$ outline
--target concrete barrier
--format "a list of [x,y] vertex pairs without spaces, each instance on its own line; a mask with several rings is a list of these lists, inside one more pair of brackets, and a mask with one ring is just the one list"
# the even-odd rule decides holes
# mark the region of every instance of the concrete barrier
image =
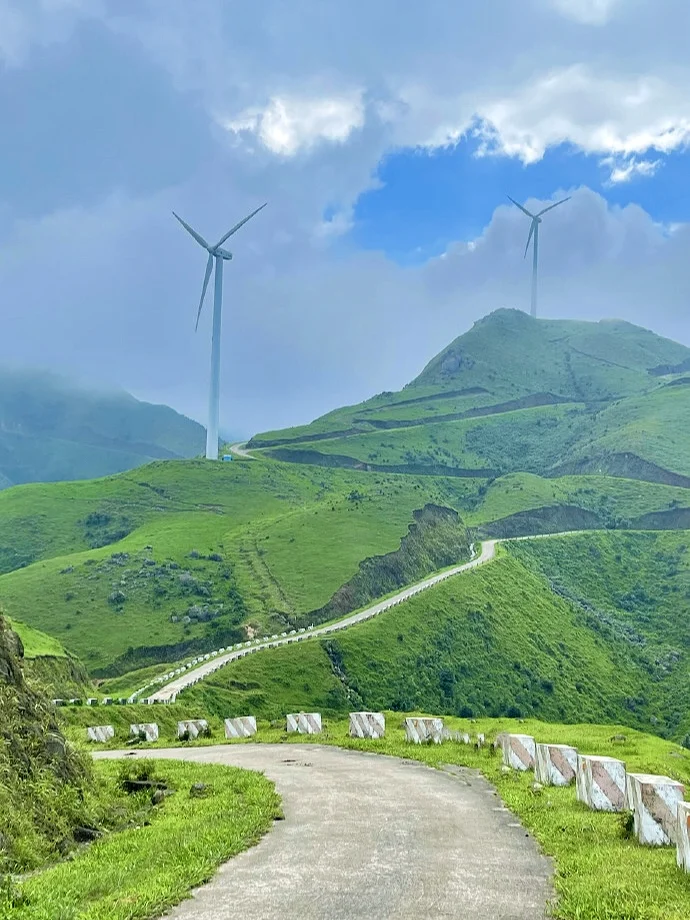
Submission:
[[640,843],[647,845],[661,846],[675,844],[678,839],[678,803],[682,802],[685,790],[683,784],[668,777],[650,774],[628,773],[626,777],[626,807],[633,811],[635,835]]
[[113,738],[115,734],[113,726],[109,725],[105,725],[103,726],[88,727],[86,730],[87,734],[87,740],[91,742],[104,743]]
[[677,852],[677,863],[679,868],[683,869],[686,873],[690,873],[690,802],[679,802],[677,806],[676,840]]
[[502,751],[504,765],[517,770],[526,771],[534,768],[536,748],[534,737],[521,734],[501,733],[498,737]]
[[300,713],[298,714],[288,714],[286,718],[286,732],[296,732],[302,734],[318,734],[322,731],[321,713]]
[[444,726],[443,720],[438,718],[405,718],[404,723],[407,741],[417,744],[426,743],[432,743],[439,744],[443,742]]
[[229,718],[224,720],[225,734],[226,739],[241,738],[251,737],[256,734],[257,730],[256,719],[252,715],[243,717]]
[[196,739],[202,731],[204,731],[208,728],[208,724],[206,720],[200,719],[202,720],[191,720],[179,721],[177,724],[177,734],[178,738],[182,738],[187,733],[190,740]]
[[376,739],[383,738],[385,733],[385,717],[383,713],[371,712],[355,712],[349,714],[349,733],[351,737],[371,739]]
[[130,725],[130,736],[145,736],[145,740],[148,742],[153,742],[159,740],[159,729],[157,723],[139,723]]
[[622,761],[609,757],[578,754],[576,780],[576,792],[578,800],[595,810],[618,812],[625,810],[626,798],[625,800],[626,774],[625,765]]
[[570,746],[559,744],[537,743],[536,747],[535,768],[535,780],[545,786],[566,786],[574,782],[577,770],[577,761],[578,753],[576,749]]

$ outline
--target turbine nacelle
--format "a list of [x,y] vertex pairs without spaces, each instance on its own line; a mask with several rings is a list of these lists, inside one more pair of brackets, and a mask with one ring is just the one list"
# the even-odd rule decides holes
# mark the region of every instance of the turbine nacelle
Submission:
[[[267,205],[264,203],[239,222],[221,238],[215,246],[209,245],[207,241],[179,216],[173,211],[174,216],[187,231],[209,254],[201,293],[196,322],[197,329],[213,266],[213,259],[217,258],[223,261],[229,261],[233,259],[232,253],[222,248],[223,243],[253,217]],[[222,264],[217,267],[222,271]]]

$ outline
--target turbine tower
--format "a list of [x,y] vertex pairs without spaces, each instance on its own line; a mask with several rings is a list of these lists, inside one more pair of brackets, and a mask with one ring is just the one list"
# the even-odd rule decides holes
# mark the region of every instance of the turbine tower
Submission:
[[198,330],[199,320],[215,259],[214,300],[212,335],[210,385],[206,450],[206,459],[218,460],[218,446],[220,359],[223,270],[223,263],[234,258],[230,252],[221,248],[224,242],[267,205],[265,203],[237,224],[223,236],[215,246],[211,246],[188,224],[173,211],[173,215],[188,232],[208,253],[208,258],[197,315],[195,330]]
[[543,209],[536,214],[533,214],[509,196],[506,197],[531,219],[531,223],[524,257],[526,257],[532,237],[534,237],[533,250],[533,265],[531,299],[531,316],[536,318],[537,314],[537,293],[538,271],[538,258],[539,226],[542,222],[541,218],[543,214],[552,209],[569,200],[571,195]]

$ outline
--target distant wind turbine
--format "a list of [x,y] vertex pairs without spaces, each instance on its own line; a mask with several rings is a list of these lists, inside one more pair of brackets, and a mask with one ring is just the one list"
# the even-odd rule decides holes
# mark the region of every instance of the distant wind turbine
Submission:
[[533,265],[531,299],[531,316],[536,318],[537,314],[537,294],[538,272],[538,255],[539,227],[542,215],[570,199],[571,195],[543,209],[536,214],[533,214],[509,196],[506,197],[531,219],[531,224],[524,257],[526,257],[532,237],[534,237],[533,250]]
[[220,352],[223,270],[223,263],[234,258],[230,252],[221,248],[223,243],[266,206],[266,202],[238,223],[222,237],[214,247],[210,245],[188,224],[173,211],[175,217],[195,240],[209,253],[198,310],[195,330],[198,330],[199,321],[215,258],[214,301],[212,334],[211,365],[206,452],[206,459],[218,460],[219,391],[220,371]]

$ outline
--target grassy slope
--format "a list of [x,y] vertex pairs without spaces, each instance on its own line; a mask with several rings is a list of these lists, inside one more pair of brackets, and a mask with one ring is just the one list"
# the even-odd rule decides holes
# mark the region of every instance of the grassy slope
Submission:
[[[166,762],[156,766],[153,775],[177,791],[148,814],[145,826],[133,826],[97,841],[71,861],[62,863],[18,885],[16,903],[6,905],[17,920],[54,920],[58,917],[78,917],[82,920],[149,920],[188,897],[191,889],[210,879],[220,863],[257,842],[280,814],[279,800],[272,783],[259,774],[230,767]],[[114,788],[123,765],[98,764],[97,773],[103,784]],[[188,790],[199,781],[208,785],[209,795],[192,799]],[[124,766],[138,777],[146,762]],[[0,892],[0,916],[4,916],[2,898]]]
[[194,456],[203,449],[204,432],[200,425],[164,406],[156,406],[138,401],[126,393],[91,392],[80,388],[64,379],[44,373],[0,368],[0,416],[3,422],[0,434],[0,469],[4,479],[14,483],[82,478],[116,472],[138,465],[154,457]]
[[[331,638],[267,652],[241,660],[184,693],[181,699],[188,705],[239,715],[249,711],[270,719],[298,708],[319,708],[326,713],[341,713],[349,708],[423,709],[454,714],[539,716],[557,721],[627,721],[649,726],[651,716],[660,721],[655,726],[662,731],[669,696],[678,691],[675,682],[650,684],[646,658],[631,649],[626,637],[610,635],[584,618],[578,608],[553,593],[544,579],[505,552],[493,563],[439,586],[372,620]],[[684,731],[686,726],[670,721],[669,730]]]
[[[387,475],[260,462],[211,465],[192,461],[153,464],[141,470],[97,482],[19,488],[0,494],[8,514],[0,520],[0,534],[20,533],[18,551],[30,554],[33,535],[51,534],[41,548],[43,554],[72,548],[75,553],[46,559],[0,577],[0,589],[8,614],[52,635],[97,673],[134,649],[114,673],[184,656],[190,650],[220,646],[242,638],[244,626],[269,633],[323,606],[341,586],[355,575],[361,560],[395,550],[412,520],[413,512],[428,502],[455,508],[468,524],[476,525],[542,506],[568,504],[595,511],[605,525],[615,525],[646,512],[688,504],[685,489],[595,476],[545,480],[530,474],[513,474],[483,486],[481,482],[440,477]],[[116,543],[83,552],[84,542],[106,539],[124,523],[136,529]],[[214,619],[182,622],[192,607],[207,608]],[[32,513],[35,527],[15,528]],[[217,553],[221,561],[190,557],[190,553],[206,557]],[[158,648],[142,659],[139,648]],[[182,584],[183,573],[189,573],[190,584]]]
[[[684,920],[690,912],[690,893],[686,877],[676,868],[674,847],[640,847],[625,831],[625,815],[595,813],[576,802],[574,788],[550,788],[541,793],[532,790],[533,774],[502,773],[499,758],[488,746],[479,751],[461,744],[418,746],[406,744],[401,726],[402,714],[388,711],[386,739],[370,741],[349,738],[347,721],[325,721],[321,736],[287,736],[282,728],[260,723],[256,741],[270,742],[322,743],[418,760],[434,767],[452,763],[481,770],[495,785],[503,799],[536,838],[545,853],[556,860],[555,883],[559,899],[553,910],[556,920],[619,920]],[[491,740],[500,730],[530,734],[540,741],[571,744],[584,753],[608,755],[624,760],[628,770],[668,775],[688,785],[690,781],[690,752],[673,744],[622,725],[562,724],[532,720],[486,719],[470,720],[446,717],[447,728],[463,732],[482,732]],[[217,734],[220,730],[220,720],[209,716]],[[200,714],[194,709],[187,707],[187,716]],[[169,708],[183,709],[182,703]],[[213,738],[200,744],[216,743]]]
[[[535,321],[518,311],[501,310],[481,320],[434,359],[417,379],[399,393],[381,394],[368,402],[329,413],[309,426],[256,436],[254,442],[286,440],[290,453],[280,455],[282,459],[303,460],[305,449],[326,455],[324,462],[335,463],[337,454],[370,464],[404,465],[417,472],[440,464],[454,468],[545,473],[567,461],[588,464],[624,452],[684,476],[690,473],[686,458],[690,452],[686,424],[690,387],[667,385],[682,379],[648,373],[661,365],[671,367],[687,359],[689,349],[623,322],[584,323],[563,321]],[[505,402],[537,394],[551,394],[569,404],[507,411]],[[495,414],[477,418],[447,419],[443,416],[495,405]],[[406,422],[408,426],[382,430],[373,426],[378,421]],[[310,440],[311,435],[335,434],[329,440]],[[655,474],[648,470],[635,473],[647,478]]]

